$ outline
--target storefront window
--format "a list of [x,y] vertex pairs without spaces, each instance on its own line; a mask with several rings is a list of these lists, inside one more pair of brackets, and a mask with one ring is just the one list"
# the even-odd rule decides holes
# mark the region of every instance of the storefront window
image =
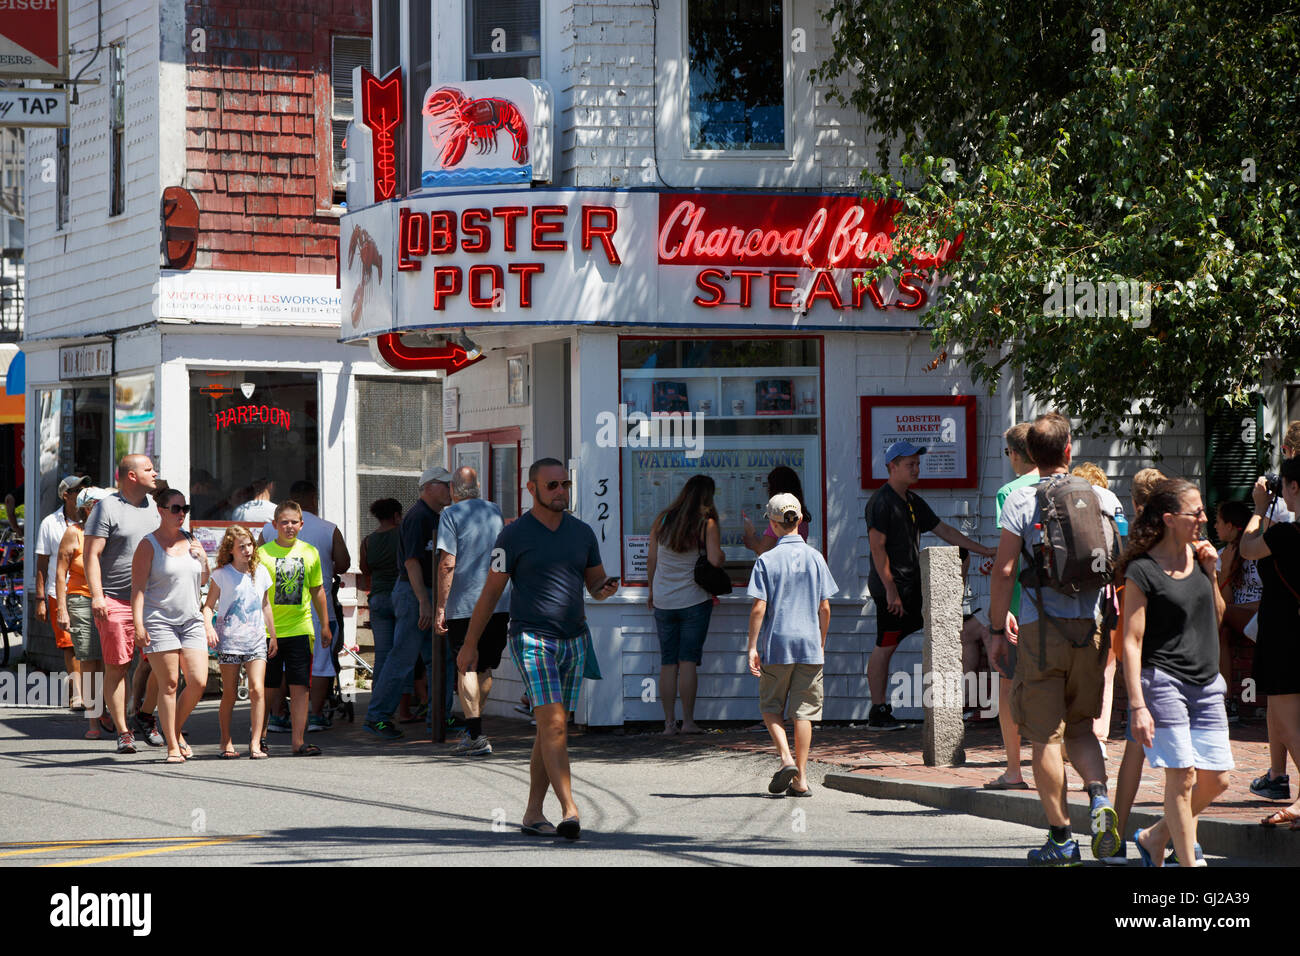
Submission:
[[784,28],[781,0],[690,0],[688,7],[690,148],[697,150],[781,150],[785,148]]
[[[191,465],[189,490],[194,520],[235,520],[237,508],[253,500],[269,480],[270,501],[277,502],[290,497],[290,487],[302,479],[318,485],[320,427],[317,375],[309,372],[193,370],[190,374]],[[241,516],[250,513],[246,506]]]
[[624,545],[632,566],[624,569],[629,581],[637,581],[652,524],[693,474],[708,474],[714,479],[727,567],[738,580],[747,573],[755,557],[743,543],[743,518],[747,514],[760,536],[765,528],[766,478],[774,467],[787,466],[799,477],[812,517],[809,540],[819,547],[824,507],[821,467],[821,340],[816,338],[728,339],[649,339],[628,337],[620,340],[622,468]]
[[406,511],[419,496],[419,476],[427,467],[444,464],[442,424],[442,387],[440,382],[414,379],[358,378],[356,382],[358,502],[368,531],[375,527],[368,510],[373,501],[383,498],[396,498]]
[[151,372],[145,374],[117,377],[114,382],[115,401],[114,418],[115,440],[114,461],[120,461],[123,456],[129,454],[142,454],[150,456],[159,472],[163,470],[163,463],[159,460],[155,444],[155,396],[154,376]]
[[43,516],[57,507],[56,488],[61,477],[70,474],[88,474],[97,485],[115,485],[114,469],[116,462],[112,457],[108,386],[102,384],[36,391],[36,399],[40,417],[38,507]]

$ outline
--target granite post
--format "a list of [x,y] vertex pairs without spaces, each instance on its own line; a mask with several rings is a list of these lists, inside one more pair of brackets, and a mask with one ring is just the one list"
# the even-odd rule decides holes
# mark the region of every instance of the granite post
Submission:
[[923,694],[923,761],[928,766],[961,766],[965,763],[963,709],[963,678],[961,644],[963,582],[958,548],[952,546],[926,547],[921,554],[921,566],[923,599],[922,610],[926,626],[922,649]]

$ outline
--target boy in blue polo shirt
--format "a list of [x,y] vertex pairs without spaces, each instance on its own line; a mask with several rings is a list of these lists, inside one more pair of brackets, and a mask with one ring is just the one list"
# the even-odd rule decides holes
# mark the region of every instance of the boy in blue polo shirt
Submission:
[[[824,646],[830,618],[829,599],[838,589],[821,554],[805,542],[797,532],[803,509],[794,494],[777,494],[769,500],[766,511],[777,544],[756,560],[747,591],[754,600],[749,619],[748,654],[750,671],[759,678],[760,712],[781,758],[781,766],[769,783],[769,793],[803,798],[812,794],[805,774],[814,720],[822,719]],[[792,758],[782,719],[788,702],[795,708],[795,754]]]

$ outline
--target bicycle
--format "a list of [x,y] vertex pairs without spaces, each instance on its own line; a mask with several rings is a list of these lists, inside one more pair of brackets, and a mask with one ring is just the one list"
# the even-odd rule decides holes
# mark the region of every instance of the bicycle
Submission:
[[0,536],[0,666],[7,666],[10,657],[11,633],[21,638],[23,632],[23,575],[24,571],[22,539],[14,535],[11,529],[6,529]]

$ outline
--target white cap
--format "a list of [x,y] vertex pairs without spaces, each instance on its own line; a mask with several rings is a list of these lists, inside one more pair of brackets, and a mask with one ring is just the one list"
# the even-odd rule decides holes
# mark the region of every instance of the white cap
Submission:
[[781,493],[771,497],[766,507],[766,513],[769,518],[787,523],[791,520],[791,516],[802,518],[802,508],[797,497],[789,493]]
[[110,495],[111,491],[108,489],[96,487],[85,487],[79,493],[76,500],[76,506],[79,508],[90,508],[97,502]]

